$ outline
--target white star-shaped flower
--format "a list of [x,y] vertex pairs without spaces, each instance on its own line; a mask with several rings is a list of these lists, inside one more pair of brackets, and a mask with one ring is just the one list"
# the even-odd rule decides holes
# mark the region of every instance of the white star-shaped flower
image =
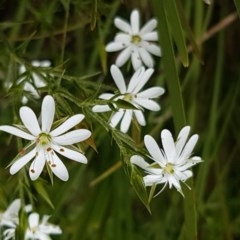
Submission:
[[187,141],[190,130],[190,126],[185,126],[180,132],[177,139],[176,144],[174,141],[172,135],[168,130],[164,129],[161,133],[161,137],[163,148],[164,149],[160,149],[157,143],[151,136],[147,135],[144,138],[144,142],[147,149],[150,155],[150,157],[155,163],[150,164],[145,161],[141,156],[137,155],[131,156],[130,162],[144,169],[147,175],[143,177],[144,182],[146,186],[150,186],[160,184],[165,184],[159,194],[168,184],[170,188],[174,187],[183,195],[181,188],[180,181],[184,182],[193,175],[192,171],[190,169],[192,166],[202,161],[200,157],[196,156],[191,156],[193,150],[198,140],[198,135],[196,134],[194,135]]
[[83,129],[74,130],[66,132],[78,124],[83,120],[84,116],[83,114],[77,114],[71,117],[53,130],[51,130],[54,118],[55,110],[55,103],[53,97],[48,95],[43,99],[40,119],[39,122],[33,110],[28,107],[24,106],[20,108],[20,117],[26,130],[11,126],[6,125],[0,126],[0,130],[4,131],[32,142],[20,152],[20,156],[14,162],[10,168],[10,173],[14,174],[18,171],[31,160],[33,159],[29,169],[29,175],[32,180],[37,180],[42,171],[46,162],[55,175],[64,181],[68,181],[69,175],[67,169],[56,153],[75,161],[83,163],[87,163],[87,158],[82,153],[77,150],[73,150],[74,146],[72,145],[83,141],[90,137],[91,133],[89,130]]
[[[115,83],[119,90],[120,94],[103,93],[98,97],[101,99],[112,101],[113,104],[117,110],[117,111],[113,113],[110,119],[110,126],[116,127],[121,120],[120,130],[125,133],[129,129],[133,116],[135,116],[137,121],[141,126],[145,126],[146,122],[143,113],[143,108],[153,111],[160,111],[160,105],[151,99],[156,98],[164,93],[164,89],[161,87],[152,87],[148,89],[141,91],[145,84],[146,84],[153,73],[154,69],[149,69],[145,70],[144,67],[139,68],[134,74],[131,78],[127,87],[123,76],[120,70],[116,65],[112,65],[110,71]],[[113,111],[108,105],[95,105],[92,110],[95,112],[100,112]],[[123,100],[131,104],[135,109],[129,109],[119,108],[116,103],[119,99]]]
[[154,61],[151,55],[152,54],[157,56],[161,56],[161,50],[159,46],[153,43],[154,42],[158,41],[158,33],[154,30],[157,26],[157,20],[153,19],[149,20],[140,30],[140,15],[138,10],[133,10],[131,14],[130,20],[130,24],[124,20],[118,17],[114,19],[114,23],[116,27],[122,31],[122,32],[116,34],[114,41],[107,44],[106,49],[107,52],[112,52],[121,51],[116,60],[116,65],[119,67],[123,66],[127,61],[130,57],[134,69],[137,70],[140,66],[145,65],[151,69],[154,65]]
[[6,210],[5,212],[0,213],[0,231],[1,233],[1,228],[4,228],[3,233],[4,238],[2,239],[6,240],[13,239],[15,235],[15,229],[19,222],[18,214],[21,206],[21,200],[19,199],[15,199],[9,206]]
[[62,234],[62,231],[60,227],[59,226],[48,223],[49,216],[45,215],[43,217],[41,221],[40,222],[40,217],[38,213],[34,212],[30,214],[28,220],[28,227],[25,234],[25,240],[30,240],[30,239],[34,240],[38,239],[39,240],[49,240],[51,239],[49,235],[57,235]]

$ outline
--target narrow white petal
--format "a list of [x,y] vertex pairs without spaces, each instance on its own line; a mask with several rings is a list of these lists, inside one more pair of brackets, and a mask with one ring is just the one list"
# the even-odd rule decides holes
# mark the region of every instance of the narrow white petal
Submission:
[[82,114],[77,114],[73,116],[68,119],[63,123],[55,129],[50,133],[53,137],[61,135],[61,134],[66,132],[70,129],[77,125],[78,124],[83,120],[85,116]]
[[12,174],[12,175],[16,173],[24,166],[33,158],[35,157],[36,153],[36,149],[31,150],[29,153],[28,153],[18,159],[14,162],[10,168],[10,174]]
[[137,69],[131,78],[127,89],[128,94],[129,93],[135,92],[134,91],[134,90],[139,83],[141,78],[143,75],[145,71],[145,68],[144,67],[140,67],[139,69],[138,67],[138,71]]
[[124,47],[129,46],[129,45],[131,41],[131,36],[128,34],[123,33],[119,33],[115,36],[114,40],[117,42],[121,43],[122,47]]
[[162,154],[160,149],[156,141],[149,135],[145,135],[144,140],[145,145],[149,153],[153,159],[154,161],[158,162],[161,167],[164,167],[166,162],[166,161],[163,155]]
[[188,159],[191,154],[198,140],[198,135],[196,134],[194,135],[189,139],[182,152],[180,157],[183,158]]
[[4,213],[4,216],[11,217],[13,216],[11,215],[17,215],[20,209],[21,205],[21,200],[19,199],[15,199],[10,205]]
[[103,93],[99,95],[99,98],[102,99],[107,100],[111,99],[114,95],[115,94],[109,93]]
[[152,186],[154,184],[161,184],[165,182],[166,180],[164,176],[160,175],[148,175],[143,178],[145,185],[146,186]]
[[130,26],[129,23],[122,19],[118,17],[114,19],[114,23],[117,28],[126,33],[131,34],[132,31]]
[[147,41],[158,41],[158,33],[154,31],[155,32],[144,33],[146,34],[141,35],[142,39],[142,40]]
[[140,80],[139,78],[139,84],[137,85],[136,86],[134,90],[133,89],[133,93],[137,94],[144,86],[149,80],[154,71],[152,68],[147,69],[142,75]]
[[35,213],[32,213],[30,214],[28,219],[29,225],[30,228],[33,229],[37,227],[38,227],[39,223],[39,214],[34,212]]
[[34,140],[35,138],[35,136],[31,135],[30,134],[23,131],[15,127],[10,126],[6,125],[2,125],[1,127],[0,125],[0,130],[11,134],[25,139],[30,140]]
[[37,136],[41,131],[37,118],[34,112],[28,107],[24,107],[26,106],[22,107],[21,107],[19,112],[20,116],[21,119],[24,125],[32,135]]
[[120,42],[111,42],[107,44],[105,48],[106,51],[109,52],[115,52],[121,50],[126,47],[125,44],[124,44]]
[[104,112],[111,111],[111,108],[107,105],[97,105],[93,107],[92,110],[94,112]]
[[29,174],[32,181],[33,179],[33,181],[37,179],[40,175],[45,165],[46,159],[44,154],[44,150],[41,150],[41,152],[40,150],[31,164],[31,165],[29,169]]
[[110,69],[111,73],[112,76],[115,83],[120,91],[121,95],[122,94],[126,93],[126,86],[125,81],[122,74],[121,70],[115,65],[112,65]]
[[118,56],[116,60],[116,65],[119,67],[123,66],[127,61],[130,57],[131,55],[131,47],[128,47],[124,49]]
[[131,110],[126,110],[121,122],[120,130],[124,133],[126,133],[128,130],[130,126],[132,118],[132,115],[133,111]]
[[142,126],[145,126],[146,125],[146,121],[143,113],[141,112],[143,111],[137,110],[133,110],[138,123]]
[[64,181],[67,181],[69,178],[68,170],[67,169],[59,157],[55,154],[53,154],[53,164],[50,164],[51,169],[54,174],[59,178]]
[[74,130],[59,136],[53,138],[53,142],[59,145],[70,145],[81,142],[87,139],[91,136],[91,132],[89,130],[85,129],[77,129],[79,130]]
[[151,32],[157,27],[157,21],[156,19],[152,19],[150,20],[141,28],[140,33],[142,35],[146,33]]
[[53,122],[55,111],[55,103],[53,97],[49,95],[47,95],[43,100],[42,106],[41,115],[42,131],[45,132],[50,132],[51,127]]
[[160,96],[165,92],[164,88],[160,87],[152,87],[150,88],[145,90],[141,92],[136,95],[137,98],[156,98]]
[[179,181],[172,175],[168,175],[169,188],[172,188],[172,184],[178,191],[181,191],[181,187]]
[[142,66],[142,62],[140,56],[139,57],[138,47],[134,47],[131,55],[131,59],[133,67],[135,71],[141,67]]
[[182,128],[178,135],[178,136],[176,144],[176,148],[178,156],[180,156],[184,146],[185,145],[190,132],[190,126],[184,126],[186,127]]
[[65,147],[56,145],[52,145],[52,148],[57,152],[63,156],[75,161],[86,164],[87,163],[87,159],[82,153],[69,149]]
[[150,53],[156,56],[160,56],[159,57],[162,55],[160,47],[155,44],[143,41],[142,40],[141,45],[143,48],[144,48]]
[[143,157],[137,155],[133,155],[130,159],[131,163],[136,165],[145,170],[149,167],[149,164],[145,161]]
[[133,10],[130,17],[130,21],[132,30],[132,34],[138,34],[139,32],[140,19],[139,12],[138,10]]
[[146,48],[139,47],[139,53],[141,58],[143,62],[147,67],[152,68],[154,66],[154,62],[152,57],[147,50],[144,49]]
[[168,162],[175,163],[176,159],[176,149],[174,141],[172,135],[170,131],[166,129],[163,129],[161,133],[161,138],[164,151],[166,156],[168,160]]
[[148,99],[137,98],[133,100],[135,101],[134,102],[141,106],[142,107],[149,110],[154,111],[159,111],[160,109],[160,108],[159,104],[152,100]]
[[116,127],[123,116],[123,115],[125,111],[123,110],[119,110],[119,111],[113,114],[110,120],[110,126],[114,128]]

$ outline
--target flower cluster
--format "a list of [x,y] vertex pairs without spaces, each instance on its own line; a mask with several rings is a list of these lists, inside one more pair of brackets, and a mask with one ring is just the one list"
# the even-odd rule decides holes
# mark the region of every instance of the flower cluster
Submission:
[[[34,240],[38,239],[45,240],[49,240],[51,239],[49,235],[58,235],[62,233],[62,231],[60,227],[56,225],[52,224],[49,223],[48,220],[50,216],[46,215],[43,216],[41,221],[40,219],[40,215],[38,213],[29,211],[30,208],[31,210],[31,205],[29,205],[25,207],[24,212],[25,214],[29,214],[28,217],[28,225],[26,229],[25,228],[24,240]],[[0,212],[0,230],[3,230],[3,234],[4,240],[8,240],[15,239],[15,233],[16,229],[19,224],[19,212],[21,208],[21,200],[19,199],[15,199],[3,213]]]

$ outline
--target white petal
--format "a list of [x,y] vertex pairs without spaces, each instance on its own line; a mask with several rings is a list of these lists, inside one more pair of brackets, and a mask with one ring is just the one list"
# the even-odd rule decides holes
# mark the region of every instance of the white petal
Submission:
[[63,156],[75,161],[86,164],[87,163],[87,159],[82,153],[69,149],[65,147],[56,145],[52,145],[52,148],[57,152]]
[[24,125],[29,131],[32,135],[37,136],[41,131],[37,118],[34,112],[28,107],[24,107],[26,106],[22,107],[21,106],[19,113],[20,113],[20,117]]
[[164,151],[166,156],[168,160],[168,162],[175,163],[176,159],[176,150],[174,141],[172,135],[169,130],[165,129],[161,131],[161,138]]
[[165,182],[166,181],[165,177],[164,177],[161,175],[148,175],[143,178],[145,185],[146,186],[152,186],[154,184],[161,184]]
[[133,110],[138,123],[142,126],[145,126],[146,124],[145,118],[143,113],[141,112],[143,111],[137,110]]
[[145,68],[144,67],[140,67],[139,69],[138,67],[138,71],[137,69],[131,78],[127,89],[128,94],[129,93],[133,93],[134,91],[134,90],[139,83],[141,78],[143,75],[145,71]]
[[162,167],[164,167],[166,162],[166,161],[163,155],[162,154],[160,149],[158,145],[154,139],[149,135],[145,135],[144,140],[145,145],[149,153],[153,159],[155,161]]
[[180,157],[183,158],[188,159],[191,154],[198,140],[198,135],[196,134],[194,135],[189,139],[182,152]]
[[92,110],[94,112],[104,112],[111,111],[111,108],[107,105],[97,105],[93,107]]
[[164,88],[160,87],[152,87],[150,88],[145,90],[141,92],[136,95],[137,98],[156,98],[160,96],[165,92]]
[[117,17],[117,18],[114,19],[114,23],[116,27],[122,31],[128,33],[129,35],[132,31],[130,26],[129,23],[122,19]]
[[145,99],[137,98],[133,100],[135,101],[134,102],[143,107],[144,108],[145,108],[152,111],[159,111],[160,109],[159,103],[158,105],[155,101],[149,99]]
[[123,47],[129,46],[129,45],[131,41],[131,36],[128,34],[122,33],[118,33],[115,37],[114,41],[115,40],[117,42],[121,43]]
[[15,161],[10,168],[10,174],[12,174],[12,175],[16,173],[24,166],[33,158],[35,157],[36,153],[36,149],[31,150],[29,153],[28,153],[23,156]]
[[172,188],[172,184],[178,191],[181,191],[181,187],[179,181],[172,175],[168,175],[169,188]]
[[110,69],[112,77],[113,77],[115,83],[120,91],[121,95],[122,94],[126,93],[126,86],[125,81],[122,74],[120,70],[116,65],[112,65]]
[[151,32],[157,27],[157,21],[156,19],[152,19],[150,20],[141,28],[140,33],[142,35],[146,33]]
[[190,132],[190,126],[184,126],[186,127],[182,128],[178,135],[177,141],[176,144],[176,148],[178,156],[180,156],[181,153],[185,144],[186,144],[187,139]]
[[77,129],[79,130],[74,130],[64,134],[60,136],[58,136],[53,138],[53,142],[54,142],[59,145],[71,145],[76,143],[81,142],[87,139],[91,136],[91,132],[89,130],[85,129]]
[[10,217],[11,219],[12,215],[18,215],[19,209],[20,211],[21,204],[21,200],[19,199],[15,199],[9,206],[5,212],[4,211],[4,216],[6,217]]
[[55,103],[53,97],[49,95],[47,95],[43,100],[42,106],[41,115],[42,131],[45,132],[50,132],[51,127],[53,122],[55,111]]
[[137,155],[133,155],[130,159],[131,163],[136,165],[145,170],[149,167],[149,165],[142,157]]
[[139,78],[139,83],[138,83],[133,91],[133,93],[137,94],[144,86],[149,80],[154,71],[152,68],[147,69],[142,75],[140,80]]
[[119,110],[119,111],[113,114],[110,120],[110,126],[114,128],[117,126],[123,115],[125,111],[123,110]]
[[99,95],[99,98],[102,99],[107,100],[111,99],[114,95],[115,94],[109,93],[103,93]]
[[67,132],[68,130],[72,128],[78,124],[83,120],[85,116],[82,114],[77,114],[73,116],[68,119],[63,123],[55,129],[50,133],[52,137],[53,136],[58,136],[63,133]]
[[41,152],[40,150],[31,164],[30,168],[29,169],[29,174],[32,181],[33,179],[33,181],[37,179],[40,175],[44,167],[46,160],[44,153],[44,152],[42,149]]
[[152,43],[147,42],[143,41],[142,40],[141,45],[143,48],[144,48],[150,53],[157,56],[161,56],[162,55],[160,47]]
[[30,214],[28,219],[29,225],[29,226],[31,229],[34,228],[38,227],[39,223],[39,214],[34,212],[35,213],[32,213]]
[[126,133],[128,130],[130,126],[132,118],[132,115],[133,111],[131,110],[126,110],[121,122],[120,130],[124,133]]
[[158,33],[154,31],[155,32],[144,33],[146,34],[141,35],[142,39],[142,40],[147,41],[158,41]]
[[10,126],[6,125],[2,125],[1,127],[0,125],[0,130],[11,134],[25,139],[30,140],[34,140],[35,138],[35,136],[31,135],[30,134],[23,131],[15,127]]
[[141,67],[142,66],[142,62],[140,56],[139,57],[138,47],[134,47],[131,55],[131,59],[133,67],[135,71]]
[[127,46],[121,42],[111,42],[107,44],[105,48],[106,51],[109,52],[113,52],[121,50]]
[[131,55],[131,47],[128,47],[124,49],[118,56],[116,60],[116,65],[119,67],[123,66],[127,61],[130,57]]
[[59,157],[55,154],[53,154],[53,164],[50,164],[51,169],[54,174],[59,178],[64,181],[67,181],[69,178],[68,170],[67,169]]
[[132,34],[138,34],[139,32],[140,19],[139,12],[138,10],[133,10],[130,17],[130,21],[132,30]]
[[144,64],[148,67],[152,68],[154,66],[154,62],[152,57],[148,52],[148,51],[141,47],[139,47],[139,53],[142,60]]

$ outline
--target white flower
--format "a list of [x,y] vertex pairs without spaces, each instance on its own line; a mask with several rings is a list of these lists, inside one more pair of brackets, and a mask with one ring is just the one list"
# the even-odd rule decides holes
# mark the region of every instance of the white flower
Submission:
[[[129,128],[134,115],[141,126],[147,125],[143,114],[143,108],[153,111],[160,111],[160,106],[154,101],[151,99],[158,97],[164,93],[164,89],[160,87],[152,87],[146,90],[142,91],[141,90],[148,81],[152,74],[154,70],[150,69],[145,70],[144,67],[139,68],[134,74],[130,80],[130,81],[127,87],[123,76],[120,70],[116,65],[112,65],[110,71],[115,83],[119,89],[120,93],[115,95],[110,93],[103,93],[98,97],[105,100],[113,100],[114,105],[117,111],[113,113],[110,120],[110,125],[115,128],[121,120],[120,130],[125,133]],[[95,112],[104,112],[113,110],[107,105],[95,105],[92,110]],[[123,100],[131,104],[135,109],[130,109],[118,108],[117,103],[119,99]]]
[[55,103],[53,98],[48,95],[43,100],[40,120],[41,124],[40,125],[34,112],[28,107],[24,106],[20,108],[20,117],[26,129],[26,131],[16,127],[6,125],[0,126],[0,130],[4,131],[17,136],[31,141],[31,144],[21,151],[20,155],[12,165],[9,173],[14,174],[18,171],[31,160],[33,159],[29,170],[30,178],[35,181],[41,173],[46,162],[55,175],[64,181],[68,181],[69,175],[67,169],[56,153],[75,161],[83,163],[87,163],[87,159],[83,154],[76,150],[74,150],[72,145],[85,140],[90,137],[91,133],[89,130],[83,129],[73,130],[67,133],[66,132],[78,124],[83,120],[84,116],[83,114],[78,114],[71,117],[59,126],[53,130],[51,130],[55,112]]
[[[47,85],[46,83],[40,75],[34,72],[31,77],[32,81],[26,81],[25,80],[23,77],[19,79],[17,84],[22,84],[20,83],[24,81],[23,88],[23,90],[31,94],[35,99],[39,99],[40,98],[39,94],[37,90],[39,88],[45,87]],[[45,68],[50,67],[51,63],[49,60],[40,61],[36,60],[35,60],[30,63],[35,67],[40,67]],[[19,68],[19,73],[22,74],[26,72],[27,71],[25,65],[21,65]],[[28,100],[27,96],[23,96],[22,99],[22,103],[25,104],[29,101]]]
[[49,235],[54,234],[52,235],[57,235],[62,233],[61,227],[48,223],[49,216],[46,215],[45,214],[40,222],[39,218],[39,214],[34,212],[30,214],[28,220],[28,227],[25,234],[25,240],[30,240],[28,239],[37,240],[47,240],[51,239]]
[[198,135],[196,134],[194,135],[187,141],[190,130],[190,126],[185,126],[180,132],[177,139],[177,141],[175,144],[172,135],[168,130],[164,129],[161,133],[161,137],[162,141],[163,149],[160,149],[155,140],[151,136],[147,135],[144,138],[144,142],[147,149],[150,155],[150,157],[155,163],[149,164],[140,156],[136,155],[132,156],[130,162],[144,169],[147,174],[143,179],[146,186],[150,186],[160,184],[165,184],[160,192],[169,184],[169,188],[175,187],[179,192],[183,195],[181,188],[180,181],[184,182],[193,175],[192,171],[190,169],[192,166],[202,161],[200,157],[196,156],[191,157],[192,152],[198,140]]
[[19,199],[15,199],[9,206],[6,211],[2,213],[0,211],[0,231],[1,233],[1,228],[5,229],[3,231],[4,240],[14,239],[15,235],[15,229],[19,222],[18,214],[21,206],[21,200]]
[[4,226],[7,227],[15,227],[18,223],[18,214],[21,206],[21,202],[20,199],[15,199],[9,206],[6,210],[6,211],[2,213],[0,211],[0,227]]
[[135,70],[144,64],[151,69],[155,65],[151,54],[158,56],[161,56],[161,48],[152,42],[158,41],[158,33],[154,30],[157,26],[157,20],[153,19],[149,20],[140,30],[140,15],[138,10],[133,10],[131,14],[130,20],[130,24],[124,20],[118,17],[114,19],[114,23],[116,27],[122,31],[122,32],[116,34],[114,41],[109,43],[106,47],[106,51],[109,52],[122,51],[119,55],[116,60],[116,65],[119,67],[123,66],[129,58],[131,58],[132,64]]

